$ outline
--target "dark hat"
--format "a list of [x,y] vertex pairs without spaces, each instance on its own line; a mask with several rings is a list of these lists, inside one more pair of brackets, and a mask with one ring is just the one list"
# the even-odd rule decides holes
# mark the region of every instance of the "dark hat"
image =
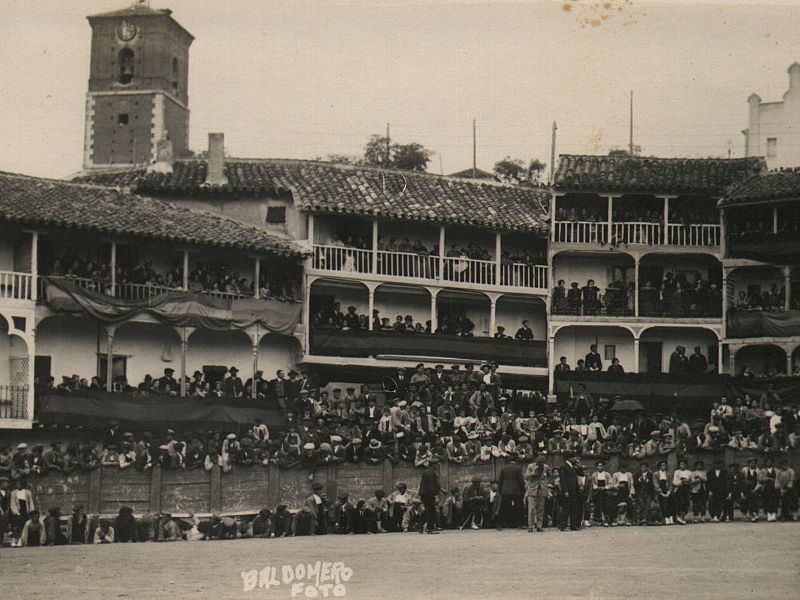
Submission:
[[312,490],[321,490],[323,489],[323,485],[321,483],[317,482],[315,482],[312,486]]
[[203,377],[203,373],[200,371],[196,371],[193,373],[193,377],[196,378],[200,377],[201,378]]
[[175,372],[173,368],[168,367],[164,369],[164,373],[173,373]]
[[234,373],[232,372],[236,372],[240,371],[234,366],[231,366],[229,370],[229,372]]

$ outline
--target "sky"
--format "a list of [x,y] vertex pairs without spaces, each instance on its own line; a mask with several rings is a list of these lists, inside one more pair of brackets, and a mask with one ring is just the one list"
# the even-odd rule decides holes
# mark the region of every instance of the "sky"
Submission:
[[[360,154],[368,137],[389,127],[392,139],[400,143],[419,142],[436,152],[428,170],[447,173],[472,166],[472,119],[477,121],[477,164],[486,170],[506,156],[550,162],[551,127],[557,121],[557,153],[602,153],[628,144],[630,90],[634,91],[634,141],[647,156],[743,156],[748,96],[755,91],[765,101],[779,100],[788,87],[787,67],[800,57],[800,1],[718,0],[715,4],[674,0],[535,0],[520,2],[461,0],[329,0],[322,2],[258,0],[151,0],[152,7],[172,9],[174,18],[196,37],[190,52],[190,147],[205,150],[208,131],[224,132],[227,151],[237,157],[312,158],[335,154]],[[131,0],[0,0],[0,170],[61,178],[81,170],[91,30],[84,16],[125,7]]]

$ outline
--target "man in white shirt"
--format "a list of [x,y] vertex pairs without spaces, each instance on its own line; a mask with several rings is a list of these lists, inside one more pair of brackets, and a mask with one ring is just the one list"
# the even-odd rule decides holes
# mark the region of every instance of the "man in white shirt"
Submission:
[[686,524],[685,517],[689,509],[691,485],[693,478],[693,473],[688,467],[686,459],[681,459],[677,468],[673,474],[672,482],[674,490],[675,519],[680,524]]
[[610,525],[609,505],[614,504],[616,487],[612,476],[605,468],[605,463],[597,460],[595,472],[591,474],[592,501],[594,505],[594,519],[597,523],[607,527]]

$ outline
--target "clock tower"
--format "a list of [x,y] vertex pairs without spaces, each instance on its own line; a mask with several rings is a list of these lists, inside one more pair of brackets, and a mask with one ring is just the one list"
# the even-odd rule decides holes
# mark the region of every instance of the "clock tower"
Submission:
[[171,15],[171,10],[151,8],[148,3],[140,1],[127,8],[88,17],[92,32],[90,75],[86,103],[85,137],[83,166],[86,170],[119,166],[140,166],[155,162],[159,148],[168,140],[176,157],[185,156],[188,148],[189,115],[188,100],[188,70],[189,48],[194,38]]

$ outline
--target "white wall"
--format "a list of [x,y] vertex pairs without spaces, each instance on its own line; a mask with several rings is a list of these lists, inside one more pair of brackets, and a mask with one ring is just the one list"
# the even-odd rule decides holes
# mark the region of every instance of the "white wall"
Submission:
[[429,292],[424,288],[413,293],[405,292],[398,288],[382,286],[377,289],[375,296],[375,308],[380,310],[380,318],[389,318],[390,323],[394,323],[398,315],[411,315],[415,323],[419,322],[424,326],[426,321],[431,320],[431,301]]
[[[127,356],[127,378],[130,385],[137,385],[143,381],[145,375],[149,374],[155,378],[162,376],[165,368],[169,367],[174,369],[177,377],[180,372],[180,359],[181,355],[180,338],[177,332],[172,328],[166,325],[143,323],[127,323],[119,328],[115,333],[114,348],[114,355]],[[101,352],[105,353],[105,342],[101,341]]]
[[[668,372],[670,356],[678,345],[685,346],[687,356],[693,354],[695,346],[700,346],[702,352],[711,364],[718,364],[718,355],[714,352],[710,352],[709,346],[717,346],[717,337],[713,332],[698,330],[656,330],[645,331],[640,338],[640,342],[662,342],[662,372]],[[643,372],[646,368],[644,350],[640,350],[640,368]]]
[[[267,334],[261,341],[259,347],[258,368],[264,371],[264,378],[269,379],[274,377],[277,370],[281,369],[287,372],[296,365],[299,360],[300,343],[296,338],[281,335]],[[251,368],[248,364],[247,368],[239,367],[243,372],[242,376],[245,381],[250,377]]]
[[520,301],[511,301],[504,297],[496,305],[496,324],[504,326],[506,335],[513,336],[519,328],[523,319],[527,319],[533,331],[535,340],[545,340],[547,336],[547,326],[544,302],[534,300]]
[[187,373],[191,374],[196,370],[201,370],[204,365],[224,366],[228,367],[235,366],[240,370],[240,377],[246,379],[252,375],[252,360],[251,343],[249,338],[243,331],[217,331],[197,330],[190,336],[187,351]]
[[633,372],[634,365],[633,356],[633,335],[626,330],[610,328],[582,327],[570,327],[556,332],[554,348],[553,365],[557,364],[561,356],[566,356],[568,364],[574,369],[578,359],[584,359],[589,350],[590,345],[597,343],[598,351],[603,359],[603,369],[606,370],[611,361],[605,359],[604,346],[608,344],[616,344],[616,355],[626,372]]
[[[51,371],[56,380],[57,384],[61,382],[61,377],[76,374],[89,379],[96,374],[97,366],[97,328],[96,324],[86,319],[57,316],[47,318],[40,323],[36,331],[36,355],[51,357]],[[100,334],[100,351],[105,353],[105,330],[101,327]]]

